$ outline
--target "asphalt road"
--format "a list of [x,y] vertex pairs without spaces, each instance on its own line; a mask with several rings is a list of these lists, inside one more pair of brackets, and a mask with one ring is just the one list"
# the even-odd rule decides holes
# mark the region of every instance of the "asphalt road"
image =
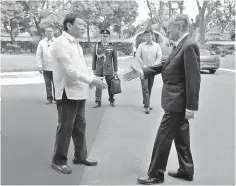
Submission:
[[[150,115],[144,115],[142,106],[140,82],[139,79],[129,82],[122,82],[123,93],[116,96],[117,107],[113,108],[109,107],[107,94],[104,90],[103,105],[100,109],[93,109],[92,106],[94,102],[94,90],[90,92],[86,107],[87,111],[87,141],[89,149],[91,149],[90,157],[99,160],[98,167],[88,167],[71,165],[71,161],[73,154],[73,147],[72,143],[69,152],[68,161],[74,172],[70,175],[62,175],[51,169],[51,160],[57,123],[57,114],[55,105],[45,105],[45,92],[43,84],[16,85],[2,86],[1,105],[1,128],[3,132],[1,139],[2,147],[1,160],[1,176],[2,184],[16,185],[76,185],[80,184],[84,185],[88,184],[95,185],[124,185],[135,184],[138,177],[146,174],[148,167],[155,137],[163,112],[160,106],[160,101],[162,81],[160,76],[156,76],[151,100],[152,106],[154,109]],[[202,80],[200,96],[200,109],[194,120],[190,121],[191,135],[191,145],[193,157],[195,164],[195,179],[191,184],[202,185],[214,184],[225,185],[234,185],[235,179],[235,102],[235,73],[218,70],[214,75],[206,74],[202,74]],[[167,170],[176,170],[178,166],[177,158],[175,150],[173,145],[169,159]],[[164,184],[179,185],[191,183],[174,179],[166,176]],[[121,67],[127,67],[131,64],[125,64]]]

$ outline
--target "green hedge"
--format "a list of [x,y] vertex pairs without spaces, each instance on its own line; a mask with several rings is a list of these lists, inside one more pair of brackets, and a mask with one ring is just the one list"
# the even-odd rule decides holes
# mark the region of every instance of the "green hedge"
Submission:
[[[16,45],[20,47],[20,53],[35,53],[37,48],[38,42],[24,41],[16,41]],[[11,46],[11,41],[1,41],[1,53],[6,53],[10,52],[10,53],[14,51],[14,47],[8,47]]]
[[[16,52],[12,47],[9,47],[9,44],[11,44],[11,41],[1,41],[1,53],[35,53],[37,48],[38,43],[36,40],[35,42],[29,41],[16,41],[16,46],[17,44],[20,48],[20,52]],[[129,55],[132,54],[132,43],[116,42],[113,43],[117,50],[118,51],[124,53],[125,55]],[[84,51],[84,54],[91,54],[91,50],[89,48],[88,42],[80,42],[80,44]],[[93,50],[95,43],[95,42],[91,42],[90,45]]]

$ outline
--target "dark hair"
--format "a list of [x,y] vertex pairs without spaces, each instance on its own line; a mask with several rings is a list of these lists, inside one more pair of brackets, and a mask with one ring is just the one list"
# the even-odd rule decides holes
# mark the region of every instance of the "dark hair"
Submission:
[[78,18],[78,15],[74,13],[69,13],[71,14],[67,14],[64,19],[63,24],[64,31],[67,31],[68,30],[67,23],[75,24],[74,23],[75,19]]
[[153,30],[151,28],[147,28],[144,32],[144,34],[149,33],[153,34]]

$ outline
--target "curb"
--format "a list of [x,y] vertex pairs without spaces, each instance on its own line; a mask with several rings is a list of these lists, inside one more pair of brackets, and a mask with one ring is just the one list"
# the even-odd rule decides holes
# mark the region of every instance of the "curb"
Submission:
[[219,68],[218,70],[226,71],[231,72],[232,72],[236,73],[236,70],[229,69],[223,68]]

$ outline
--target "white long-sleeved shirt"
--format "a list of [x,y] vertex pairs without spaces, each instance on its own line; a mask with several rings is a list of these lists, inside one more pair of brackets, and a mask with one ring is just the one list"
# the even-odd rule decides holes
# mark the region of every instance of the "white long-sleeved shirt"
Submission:
[[161,60],[162,56],[162,51],[160,45],[157,43],[152,41],[151,45],[146,42],[141,43],[138,48],[136,52],[136,57],[141,67],[147,66],[148,67],[158,64]]
[[94,75],[90,73],[84,60],[82,47],[79,45],[78,40],[66,32],[63,32],[57,39],[53,44],[52,48],[51,53],[53,60],[53,75],[55,90],[55,96],[57,100],[62,98],[63,90],[64,88],[68,99],[77,100],[83,100],[88,98],[88,94],[89,86],[93,81]]
[[37,48],[36,55],[38,67],[43,70],[48,71],[52,71],[53,69],[52,63],[51,52],[50,52],[52,44],[55,40],[54,36],[50,41],[48,38],[46,38],[42,39],[39,43]]

